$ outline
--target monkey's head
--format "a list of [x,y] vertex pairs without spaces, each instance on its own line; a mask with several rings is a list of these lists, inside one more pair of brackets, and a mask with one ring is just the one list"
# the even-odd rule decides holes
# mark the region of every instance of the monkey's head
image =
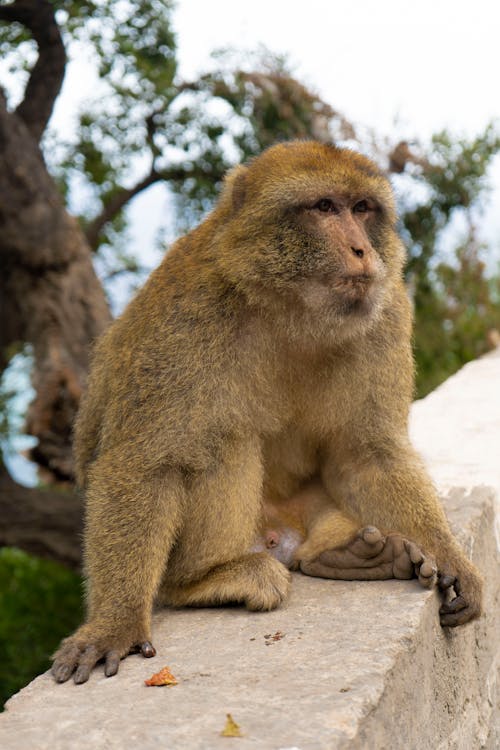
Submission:
[[220,230],[215,241],[224,251],[215,254],[224,275],[244,293],[263,304],[285,302],[328,317],[332,323],[373,318],[387,297],[392,281],[400,279],[403,262],[403,251],[395,229],[396,215],[392,190],[386,178],[372,161],[352,151],[314,142],[296,141],[274,146],[244,166],[240,166],[229,173],[218,210]]

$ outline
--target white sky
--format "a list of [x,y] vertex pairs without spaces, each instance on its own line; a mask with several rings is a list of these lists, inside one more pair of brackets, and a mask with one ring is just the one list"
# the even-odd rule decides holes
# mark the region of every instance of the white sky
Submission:
[[174,18],[178,34],[180,71],[183,76],[192,76],[202,69],[212,49],[227,46],[253,48],[260,42],[274,51],[287,53],[295,64],[298,76],[316,88],[324,98],[347,117],[366,125],[389,130],[398,115],[412,135],[427,135],[446,125],[472,133],[481,129],[491,119],[500,117],[500,3],[496,0],[312,0],[298,2],[279,0],[255,0],[248,2],[233,0],[179,0]]

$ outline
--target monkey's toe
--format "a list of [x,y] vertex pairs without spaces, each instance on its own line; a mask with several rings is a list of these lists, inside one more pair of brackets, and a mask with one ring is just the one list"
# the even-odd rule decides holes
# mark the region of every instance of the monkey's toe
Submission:
[[[343,548],[346,568],[354,566],[360,562],[369,560],[379,555],[385,547],[385,540],[383,535],[379,529],[373,526],[367,526],[360,529],[352,541]],[[340,553],[340,549],[335,551]]]
[[373,526],[368,526],[361,529],[360,535],[364,542],[370,545],[374,545],[382,541],[383,536],[379,529]]
[[424,561],[417,570],[418,574],[418,579],[421,586],[425,588],[432,588],[436,585],[437,581],[437,567],[433,561],[429,560],[424,560]]
[[104,661],[104,674],[108,677],[115,675],[118,671],[121,659],[129,653],[140,651],[146,657],[154,656],[156,652],[152,644],[142,636],[137,638],[136,634],[124,632],[120,636],[115,633],[111,635],[96,634],[92,623],[83,626],[72,636],[64,640],[54,656],[54,661],[51,672],[57,682],[66,682],[73,674],[74,684],[81,684],[88,681],[92,671],[99,662]]

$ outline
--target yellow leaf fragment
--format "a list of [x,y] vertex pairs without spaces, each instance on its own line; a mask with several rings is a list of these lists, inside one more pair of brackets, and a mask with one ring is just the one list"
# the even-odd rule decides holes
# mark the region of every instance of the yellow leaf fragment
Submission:
[[221,736],[226,737],[243,737],[239,726],[233,719],[229,712],[226,716],[226,723],[224,728],[221,733]]
[[152,675],[149,679],[145,680],[145,686],[168,686],[177,685],[178,683],[176,679],[172,674],[168,667],[166,666],[156,673]]

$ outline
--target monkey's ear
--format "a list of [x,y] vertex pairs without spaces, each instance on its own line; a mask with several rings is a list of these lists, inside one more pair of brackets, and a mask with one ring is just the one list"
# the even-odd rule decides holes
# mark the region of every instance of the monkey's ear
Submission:
[[245,200],[247,188],[247,182],[248,168],[243,165],[238,165],[228,172],[225,179],[225,192],[231,201],[233,211],[236,212],[241,208]]

